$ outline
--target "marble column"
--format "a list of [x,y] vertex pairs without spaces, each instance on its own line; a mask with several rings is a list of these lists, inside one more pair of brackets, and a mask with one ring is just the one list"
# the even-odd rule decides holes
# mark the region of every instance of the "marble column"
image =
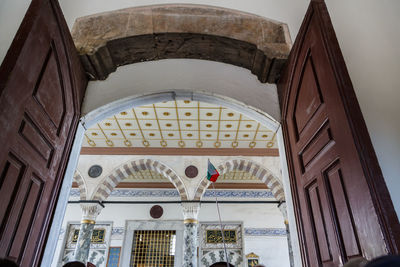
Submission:
[[294,260],[292,246],[291,240],[289,227],[288,220],[287,211],[287,207],[285,202],[281,202],[278,207],[282,213],[284,218],[284,222],[286,229],[288,246],[289,258],[290,262],[290,266],[293,267],[294,265]]
[[184,252],[183,261],[183,267],[197,267],[197,258],[198,236],[198,215],[200,208],[200,203],[198,202],[190,203],[182,203],[184,219],[184,237],[183,248]]
[[103,206],[97,203],[81,203],[82,217],[80,229],[78,238],[74,254],[74,260],[82,262],[86,264],[89,255],[90,245],[92,235],[95,223],[95,221]]

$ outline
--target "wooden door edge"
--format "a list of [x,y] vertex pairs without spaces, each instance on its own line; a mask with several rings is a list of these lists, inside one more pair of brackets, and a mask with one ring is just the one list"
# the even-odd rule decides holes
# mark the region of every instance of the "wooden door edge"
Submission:
[[288,163],[288,168],[295,209],[296,221],[299,233],[299,240],[301,243],[302,258],[304,264],[305,256],[304,239],[302,236],[304,232],[300,214],[297,189],[295,185],[292,157],[290,150],[290,143],[288,137],[288,132],[285,126],[285,117],[287,113],[289,88],[291,87],[295,66],[297,62],[296,56],[301,48],[301,44],[304,39],[312,17],[317,15],[321,22],[320,26],[324,45],[333,68],[334,75],[338,85],[345,111],[350,123],[350,127],[363,170],[370,190],[373,203],[377,213],[379,222],[383,232],[389,254],[398,254],[400,247],[400,224],[388,190],[374,149],[358,102],[353,87],[343,56],[340,49],[326,5],[324,1],[311,1],[293,47],[285,67],[283,68],[281,78],[277,83],[279,100],[281,108],[283,133],[285,150]]

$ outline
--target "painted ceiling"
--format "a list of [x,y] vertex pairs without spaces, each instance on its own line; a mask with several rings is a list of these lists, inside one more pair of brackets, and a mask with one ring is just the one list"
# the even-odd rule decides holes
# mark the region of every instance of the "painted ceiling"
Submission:
[[202,102],[183,100],[176,100],[138,107],[128,109],[98,123],[86,131],[83,147],[127,147],[150,148],[264,148],[277,148],[274,132],[257,122],[240,113],[227,108]]

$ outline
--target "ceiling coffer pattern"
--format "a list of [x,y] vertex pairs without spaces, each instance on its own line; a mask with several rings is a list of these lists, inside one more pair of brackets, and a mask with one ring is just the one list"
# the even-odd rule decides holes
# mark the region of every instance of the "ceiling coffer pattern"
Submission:
[[146,148],[150,147],[161,148],[165,147],[172,148],[277,148],[274,132],[257,122],[231,109],[202,102],[185,100],[178,100],[131,108],[119,113],[98,123],[86,131],[83,147],[133,147]]

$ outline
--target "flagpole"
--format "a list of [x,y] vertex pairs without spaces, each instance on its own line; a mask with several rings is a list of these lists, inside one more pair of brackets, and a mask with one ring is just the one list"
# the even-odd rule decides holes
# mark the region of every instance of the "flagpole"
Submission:
[[215,192],[214,182],[211,182],[214,191],[216,202],[217,209],[219,220],[221,231],[222,238],[224,249],[226,259],[226,263],[227,267],[231,267],[229,265],[229,260],[226,247],[224,235],[222,222],[221,219],[219,208],[217,197],[216,190]]

